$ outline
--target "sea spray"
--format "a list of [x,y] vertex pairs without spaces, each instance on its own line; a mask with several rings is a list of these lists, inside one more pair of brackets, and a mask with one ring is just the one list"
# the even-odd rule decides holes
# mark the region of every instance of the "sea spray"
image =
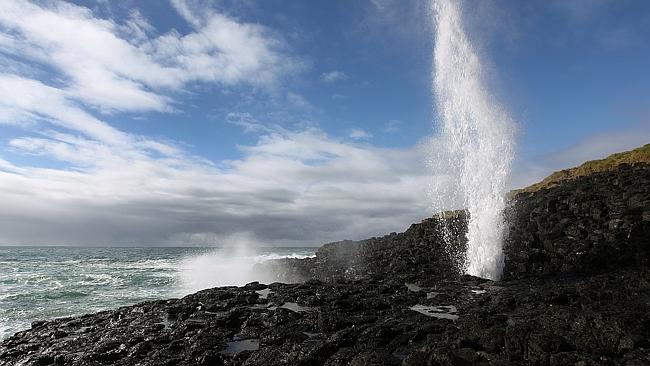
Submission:
[[260,246],[260,241],[252,232],[245,231],[224,235],[207,235],[208,240],[212,240],[217,246],[212,250],[196,255],[185,257],[181,262],[179,270],[180,280],[180,290],[184,295],[208,288],[222,286],[242,286],[249,282],[258,281],[264,283],[270,283],[275,281],[275,275],[257,265],[268,260],[286,258],[305,258],[310,256],[314,253],[310,249],[309,254],[297,252],[282,250],[277,253],[271,252],[265,252]]
[[282,248],[287,253],[279,254],[259,254],[259,249],[246,245],[240,245],[218,248],[208,252],[184,258],[179,267],[180,283],[180,294],[184,295],[204,289],[221,286],[242,286],[250,282],[256,281],[264,283],[271,283],[276,281],[275,275],[264,270],[256,265],[269,260],[288,258],[295,258],[300,259],[312,257],[313,252],[302,250],[290,251],[290,248]]
[[453,168],[452,176],[458,179],[457,192],[470,216],[467,235],[468,243],[463,268],[466,273],[485,278],[496,279],[500,277],[504,264],[502,246],[505,229],[503,214],[505,206],[505,190],[513,155],[514,123],[503,108],[496,102],[485,85],[481,62],[463,27],[460,0],[433,0],[432,4],[435,28],[433,90],[444,141],[446,163]]

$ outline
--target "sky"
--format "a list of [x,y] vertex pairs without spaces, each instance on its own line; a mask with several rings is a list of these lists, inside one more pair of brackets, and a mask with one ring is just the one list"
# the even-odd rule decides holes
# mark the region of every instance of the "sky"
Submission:
[[[319,245],[328,241],[365,238],[402,230],[432,214],[431,186],[445,180],[445,172],[433,171],[428,164],[440,135],[431,88],[434,23],[428,2],[412,0],[324,1],[181,0],[138,2],[137,1],[0,1],[0,245],[89,245],[93,246],[234,245],[241,242],[279,246]],[[516,156],[510,188],[528,185],[557,170],[650,142],[650,2],[639,0],[480,0],[463,3],[464,26],[484,63],[484,73],[495,100],[506,106],[518,126]]]

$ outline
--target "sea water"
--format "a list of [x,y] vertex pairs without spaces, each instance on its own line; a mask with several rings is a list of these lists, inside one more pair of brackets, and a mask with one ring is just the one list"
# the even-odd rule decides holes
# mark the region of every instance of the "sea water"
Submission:
[[170,248],[88,248],[66,247],[0,247],[0,339],[5,338],[20,330],[29,328],[32,321],[82,314],[111,309],[148,300],[180,297],[204,288],[229,285],[241,285],[256,280],[263,282],[272,280],[266,275],[255,271],[255,264],[267,260],[287,257],[302,258],[314,255],[315,248]]

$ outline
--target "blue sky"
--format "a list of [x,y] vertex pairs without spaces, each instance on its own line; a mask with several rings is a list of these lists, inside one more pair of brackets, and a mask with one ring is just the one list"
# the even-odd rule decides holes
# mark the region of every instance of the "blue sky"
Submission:
[[[5,204],[0,209],[0,244],[147,245],[211,245],[245,241],[273,245],[305,245],[346,238],[357,239],[399,230],[431,213],[428,186],[445,172],[430,172],[425,163],[436,140],[436,117],[431,92],[433,29],[428,3],[420,1],[201,1],[111,2],[107,1],[33,2],[8,0],[0,3],[0,187]],[[516,162],[511,184],[513,188],[534,182],[552,171],[649,142],[650,136],[650,3],[644,1],[584,0],[547,1],[483,0],[464,3],[464,26],[483,60],[490,89],[518,123]]]

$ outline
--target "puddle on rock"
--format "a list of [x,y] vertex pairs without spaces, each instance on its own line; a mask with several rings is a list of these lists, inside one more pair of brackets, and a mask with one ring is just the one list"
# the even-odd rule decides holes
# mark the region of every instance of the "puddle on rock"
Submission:
[[171,319],[173,318],[165,317],[161,322],[157,322],[153,324],[159,324],[164,326],[163,330],[164,329],[169,329],[176,323],[176,319]]
[[422,291],[422,288],[419,286],[413,283],[405,283],[405,285],[410,292],[418,292]]
[[192,318],[186,319],[185,322],[187,324],[194,324],[203,325],[207,324],[208,320],[203,318],[194,317]]
[[235,339],[227,343],[226,349],[219,353],[225,354],[232,355],[239,353],[243,351],[254,351],[259,350],[259,339]]
[[400,349],[402,348],[395,350],[392,354],[392,355],[401,361],[403,361],[408,357],[409,353],[410,353],[408,349]]
[[267,289],[255,291],[259,296],[260,299],[267,299],[270,294],[274,292],[269,288],[267,288]]
[[296,303],[292,302],[286,302],[282,306],[276,307],[278,306],[274,306],[267,309],[271,310],[275,310],[278,308],[283,308],[296,312],[305,312],[310,311],[313,309],[311,307],[301,306]]
[[427,316],[434,317],[442,319],[446,319],[454,321],[458,319],[457,311],[456,307],[452,305],[444,306],[429,306],[417,304],[409,308],[412,310]]

